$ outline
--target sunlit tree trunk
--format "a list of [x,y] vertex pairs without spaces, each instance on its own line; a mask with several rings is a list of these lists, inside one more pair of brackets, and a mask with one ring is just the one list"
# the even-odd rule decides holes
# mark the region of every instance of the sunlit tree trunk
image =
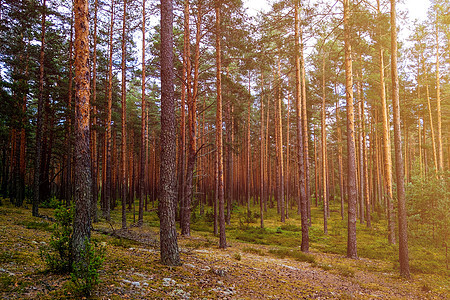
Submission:
[[89,141],[90,105],[89,100],[90,96],[89,55],[89,21],[88,0],[75,0],[74,4],[75,18],[75,137],[77,142],[75,144],[75,192],[74,196],[75,210],[73,225],[72,244],[72,261],[76,264],[80,264],[85,267],[89,264],[88,260],[88,256],[84,255],[86,247],[86,243],[89,242],[90,237],[91,219],[90,214],[91,192],[92,183],[91,178],[90,148]]
[[290,181],[290,96],[288,93],[287,112],[287,116],[286,137],[286,158],[285,179],[285,193],[286,197],[285,206],[285,210],[286,218],[289,218],[288,213],[289,209],[290,197],[290,187],[289,189]]
[[[436,17],[435,31],[436,43],[436,90],[437,120],[437,138],[438,158],[439,156],[438,163],[438,171],[443,173],[444,169],[443,157],[442,128],[441,105],[440,88],[440,63],[439,56],[440,58],[439,49],[439,37],[438,18],[438,14]],[[441,176],[442,179],[442,175]]]
[[222,100],[221,67],[221,25],[220,16],[221,4],[219,0],[215,0],[215,14],[216,18],[215,22],[216,36],[216,79],[217,99],[216,104],[217,108],[216,115],[216,138],[217,178],[217,182],[219,221],[219,248],[223,249],[227,247],[226,241],[225,230],[224,200],[223,168],[223,148],[222,141],[223,137],[222,128]]
[[297,143],[297,158],[298,164],[299,186],[299,192],[301,211],[301,227],[302,233],[301,252],[309,252],[309,235],[308,212],[308,207],[307,202],[309,201],[306,195],[304,156],[304,146],[303,131],[301,119],[301,105],[302,101],[301,96],[301,69],[300,61],[299,28],[299,4],[297,0],[295,3],[295,56],[296,78],[296,87],[295,91],[296,105]]
[[281,80],[280,61],[278,61],[278,68],[277,77],[278,81],[276,111],[276,117],[277,127],[276,126],[277,133],[277,150],[278,164],[279,180],[278,189],[279,187],[278,193],[278,197],[280,204],[281,222],[285,223],[285,211],[284,188],[284,171],[283,146],[282,130],[281,103]]
[[399,83],[397,65],[397,38],[396,15],[396,0],[391,0],[391,66],[392,88],[393,116],[394,114],[394,140],[397,182],[398,213],[399,231],[399,249],[400,271],[401,277],[410,278],[410,274],[408,248],[407,223],[406,214],[406,205],[404,179],[404,170],[401,143],[400,115],[399,96]]
[[352,62],[352,57],[350,39],[349,16],[349,0],[344,0],[344,28],[345,50],[346,91],[347,109],[347,141],[348,163],[348,229],[347,252],[347,257],[352,258],[357,258],[356,229],[356,208],[357,204],[356,173],[356,155],[355,151],[354,122],[353,87]]
[[322,52],[322,98],[321,121],[321,134],[322,156],[322,174],[323,183],[322,181],[323,195],[323,206],[324,228],[324,234],[328,234],[327,220],[328,214],[328,206],[327,181],[327,164],[326,166],[327,158],[327,152],[326,129],[326,106],[325,83],[325,56]]
[[251,102],[252,100],[250,90],[250,72],[249,75],[249,84],[248,89],[249,97],[247,109],[246,143],[246,189],[247,215],[249,220],[251,216],[250,203],[251,193],[250,195],[251,186],[250,188],[251,182],[251,178],[250,180],[251,172],[251,161],[250,163],[251,155],[251,147],[250,124],[251,106]]
[[310,184],[309,157],[308,127],[307,120],[307,110],[306,87],[306,77],[305,64],[303,52],[304,52],[303,35],[302,26],[300,26],[300,52],[301,74],[301,90],[302,88],[301,97],[302,104],[301,106],[302,112],[301,116],[302,120],[302,124],[303,148],[304,153],[303,157],[304,161],[304,168],[305,170],[304,175],[305,193],[307,209],[309,226],[311,225],[311,217]]
[[264,152],[264,77],[262,72],[261,74],[261,88],[260,111],[260,119],[261,117],[260,124],[260,228],[264,228],[264,199],[265,189],[264,191],[265,185],[265,170],[264,157],[266,156]]
[[437,174],[438,168],[437,155],[435,139],[435,134],[434,129],[433,118],[431,108],[430,98],[429,91],[429,87],[427,83],[426,88],[426,90],[427,104],[429,116],[430,124],[431,136],[432,144],[433,156],[433,160],[435,171],[436,175]]
[[[385,181],[387,202],[388,222],[388,239],[391,244],[395,244],[395,231],[394,227],[395,225],[393,211],[393,199],[392,176],[391,142],[390,141],[389,127],[388,110],[386,97],[385,93],[384,72],[384,64],[383,49],[380,42],[379,50],[378,48],[380,59],[379,71],[380,73],[380,85],[382,118],[383,134],[383,152],[385,176]],[[379,9],[380,4],[378,0],[378,13],[381,19],[380,7]]]
[[337,132],[338,154],[338,165],[339,179],[340,201],[340,211],[342,220],[344,220],[344,192],[343,173],[343,169],[342,148],[342,133],[340,125],[340,115],[339,117],[340,111],[340,105],[338,101],[336,103],[336,120]]

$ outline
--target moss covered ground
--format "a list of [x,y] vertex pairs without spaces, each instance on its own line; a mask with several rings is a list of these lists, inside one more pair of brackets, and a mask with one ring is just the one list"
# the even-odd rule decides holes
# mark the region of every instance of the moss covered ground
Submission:
[[[227,239],[229,246],[226,250],[218,249],[218,239],[212,233],[211,212],[200,216],[197,210],[193,219],[191,237],[178,237],[183,265],[178,267],[168,267],[160,264],[158,246],[159,224],[156,212],[145,212],[144,217],[144,226],[140,228],[131,226],[135,220],[132,212],[128,212],[128,231],[120,230],[120,207],[112,212],[112,221],[108,223],[103,220],[93,225],[92,240],[105,246],[106,259],[100,273],[100,284],[93,293],[93,299],[330,299],[450,299],[450,273],[446,266],[445,250],[431,244],[427,246],[412,240],[410,246],[412,279],[406,280],[398,276],[398,248],[387,242],[385,221],[375,218],[371,229],[362,224],[358,224],[358,260],[346,259],[346,222],[340,219],[338,208],[333,206],[328,226],[329,235],[323,234],[320,208],[312,208],[311,251],[308,255],[300,252],[300,219],[295,210],[290,210],[286,223],[280,223],[275,209],[269,209],[265,216],[265,229],[259,228],[258,208],[254,205],[252,217],[248,218],[246,208],[234,208],[231,223],[227,228]],[[32,217],[30,208],[14,208],[4,199],[0,208],[0,299],[66,299],[75,298],[69,285],[70,275],[49,274],[39,255],[40,248],[49,242],[54,224],[46,219]],[[53,216],[53,210],[41,208],[40,214]]]

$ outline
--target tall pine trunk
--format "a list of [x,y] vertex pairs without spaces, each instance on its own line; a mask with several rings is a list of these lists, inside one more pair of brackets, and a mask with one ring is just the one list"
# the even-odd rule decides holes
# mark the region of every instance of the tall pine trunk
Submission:
[[309,234],[308,211],[308,198],[306,194],[305,175],[304,144],[302,123],[301,114],[302,116],[301,106],[302,102],[301,91],[301,72],[299,36],[299,5],[297,0],[295,3],[295,51],[296,79],[296,87],[295,91],[296,105],[297,141],[297,156],[298,166],[299,188],[300,207],[301,215],[301,227],[302,233],[301,252],[309,252]]
[[161,141],[160,178],[160,196],[159,207],[160,229],[160,241],[161,263],[173,266],[181,264],[178,246],[175,222],[176,195],[176,124],[173,73],[173,9],[172,0],[161,0],[161,45],[160,49],[161,65]]
[[92,183],[91,174],[90,148],[89,141],[90,136],[89,132],[90,122],[90,104],[89,100],[90,96],[89,55],[89,21],[88,0],[75,0],[74,4],[75,18],[75,125],[75,136],[76,140],[74,152],[75,156],[75,192],[74,196],[75,210],[72,239],[72,259],[75,264],[80,264],[86,268],[89,263],[88,256],[84,254],[86,250],[86,243],[89,242],[90,236],[91,221],[90,214],[91,192]]
[[122,227],[124,230],[127,226],[126,221],[126,208],[125,210],[126,202],[127,191],[126,172],[126,156],[127,158],[126,147],[127,140],[126,133],[126,8],[127,0],[124,0],[123,4],[122,35],[122,96],[121,127],[122,142],[121,145],[121,168],[120,166],[121,174],[121,187],[122,193],[121,197]]
[[356,160],[355,141],[354,130],[355,132],[354,117],[353,90],[352,59],[352,51],[350,41],[349,14],[349,0],[344,0],[344,28],[345,50],[346,91],[347,111],[347,141],[348,163],[348,228],[347,251],[347,257],[352,258],[357,258],[356,224],[357,189],[356,184]]
[[404,176],[404,170],[401,143],[400,111],[399,98],[399,83],[397,65],[397,38],[396,15],[396,0],[391,0],[391,66],[392,88],[393,116],[394,114],[394,143],[395,151],[396,171],[397,187],[398,209],[399,235],[399,249],[400,275],[406,278],[410,278],[407,229],[406,206]]
[[220,19],[221,13],[221,2],[217,0],[215,2],[215,14],[216,18],[215,22],[216,38],[216,83],[217,95],[216,106],[217,104],[216,113],[216,148],[217,186],[218,211],[219,211],[218,221],[219,229],[219,248],[223,249],[227,247],[226,241],[225,228],[224,201],[223,167],[223,147],[222,142],[223,136],[222,127],[222,94],[221,71],[221,23]]

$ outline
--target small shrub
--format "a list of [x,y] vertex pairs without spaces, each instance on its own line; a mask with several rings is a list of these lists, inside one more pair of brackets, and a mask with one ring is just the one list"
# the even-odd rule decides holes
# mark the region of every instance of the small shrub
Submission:
[[55,214],[56,224],[48,246],[41,247],[40,252],[40,256],[45,262],[49,270],[53,272],[60,273],[69,272],[71,268],[70,256],[71,252],[71,241],[73,217],[73,206],[69,208],[61,206],[55,210]]
[[234,259],[240,261],[241,259],[241,254],[239,253],[235,253],[233,256]]
[[206,223],[210,223],[214,222],[214,213],[215,212],[207,210],[209,211],[206,211],[205,216],[204,214],[204,219]]
[[58,199],[54,196],[50,198],[41,203],[41,205],[40,206],[44,208],[50,208],[55,209],[61,206],[62,204],[61,200]]
[[342,265],[335,265],[334,268],[335,269],[342,275],[346,277],[354,277],[355,273],[355,271],[348,266]]
[[74,294],[78,295],[89,296],[93,290],[99,283],[99,270],[104,262],[105,256],[105,250],[103,247],[99,247],[96,243],[90,243],[86,238],[84,251],[81,253],[81,257],[80,262],[72,264],[71,280],[74,286],[72,287]]

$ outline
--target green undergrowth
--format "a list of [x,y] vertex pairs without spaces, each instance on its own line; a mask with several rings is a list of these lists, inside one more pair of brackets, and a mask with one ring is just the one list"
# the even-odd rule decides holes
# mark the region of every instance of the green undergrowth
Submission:
[[[256,204],[251,206],[252,213],[250,218],[246,217],[246,207],[234,207],[230,224],[226,226],[227,242],[232,245],[229,249],[229,259],[237,263],[245,262],[249,257],[244,254],[284,258],[308,263],[312,267],[355,280],[359,279],[359,274],[367,271],[386,274],[398,274],[398,245],[390,245],[387,240],[387,224],[385,220],[374,216],[371,229],[358,221],[357,228],[358,256],[363,259],[357,260],[346,259],[347,237],[347,219],[341,220],[338,203],[331,203],[331,215],[328,221],[328,235],[323,234],[323,213],[320,208],[312,207],[312,225],[309,229],[311,255],[300,252],[301,238],[301,221],[296,209],[289,209],[289,217],[284,224],[279,219],[276,208],[270,208],[264,215],[264,228],[260,228],[259,208]],[[150,289],[155,290],[153,296],[162,298],[167,297],[161,285],[161,278],[170,277],[179,282],[192,275],[192,270],[186,270],[180,267],[170,269],[159,264],[159,252],[140,250],[143,246],[133,241],[93,232],[92,241],[104,244],[106,253],[104,270],[100,272],[101,286],[105,289],[123,288],[122,278],[133,281],[142,281],[137,273],[148,273],[160,280],[147,280]],[[445,248],[430,244],[426,246],[411,238],[409,243],[411,272],[424,291],[428,290],[435,291],[446,286],[448,291],[450,272],[446,268]],[[39,243],[48,241],[53,229],[53,223],[31,216],[30,210],[4,205],[0,207],[0,217],[5,225],[0,230],[4,230],[10,226],[28,235],[29,242],[24,244],[33,246],[31,241]],[[217,250],[217,238],[213,234],[212,208],[207,208],[202,216],[196,209],[191,228],[193,238],[180,238],[180,248],[189,250],[206,249],[211,252]],[[0,264],[7,264],[12,262],[16,264],[25,263],[32,257],[42,266],[37,254],[31,255],[22,249],[11,249],[14,242],[7,240],[0,250]],[[121,224],[121,213],[120,206],[111,212],[111,222],[107,222],[102,218],[94,227],[104,230],[119,229]],[[144,224],[143,231],[159,232],[159,220],[156,211],[144,212]],[[14,286],[18,281],[5,273],[0,273],[0,286],[2,291],[19,290]],[[127,223],[132,231],[131,225],[137,220],[137,211],[135,216],[132,211],[127,211]],[[192,298],[202,291],[193,285],[190,289]],[[56,298],[72,297],[62,291],[55,292]],[[49,216],[53,214],[53,208],[40,210]],[[13,215],[17,217],[7,224],[7,220]],[[382,289],[383,287],[374,286],[369,289]],[[120,299],[120,296],[111,296],[111,299]],[[192,254],[182,253],[182,258]],[[35,274],[43,270],[38,268]]]
[[241,249],[244,253],[248,253],[257,255],[262,256],[266,256],[266,253],[261,249],[259,249],[251,247],[245,247]]
[[23,220],[15,223],[16,225],[20,225],[23,226],[28,229],[33,229],[46,231],[51,232],[55,231],[51,223],[46,221],[40,220],[42,221],[27,220]]
[[294,259],[297,261],[312,263],[315,263],[316,261],[314,256],[310,254],[304,253],[300,251],[296,250],[283,248],[284,249],[271,249],[267,252],[281,258],[289,257]]
[[[257,245],[274,246],[294,250],[301,245],[301,221],[295,207],[288,211],[289,218],[287,218],[285,224],[281,222],[276,208],[269,208],[264,214],[264,228],[260,228],[259,209],[258,205],[252,205],[250,218],[246,217],[247,213],[247,207],[233,207],[233,213],[230,222],[226,229],[228,239]],[[357,220],[357,249],[359,257],[374,260],[379,260],[387,263],[382,266],[367,264],[359,268],[366,270],[385,272],[398,272],[399,268],[398,261],[398,244],[392,246],[387,239],[387,221],[375,212],[371,216],[371,228]],[[346,256],[347,250],[347,217],[341,220],[339,203],[335,201],[330,203],[331,216],[328,220],[328,236],[323,233],[323,212],[320,207],[312,207],[312,225],[309,229],[310,248],[315,251]],[[410,239],[409,246],[411,270],[413,274],[438,274],[450,277],[450,272],[446,267],[445,248],[430,244],[426,248],[422,245],[420,240]],[[197,210],[195,220],[192,225],[192,229],[203,233],[212,232],[213,216],[211,210],[207,211],[202,217]]]

